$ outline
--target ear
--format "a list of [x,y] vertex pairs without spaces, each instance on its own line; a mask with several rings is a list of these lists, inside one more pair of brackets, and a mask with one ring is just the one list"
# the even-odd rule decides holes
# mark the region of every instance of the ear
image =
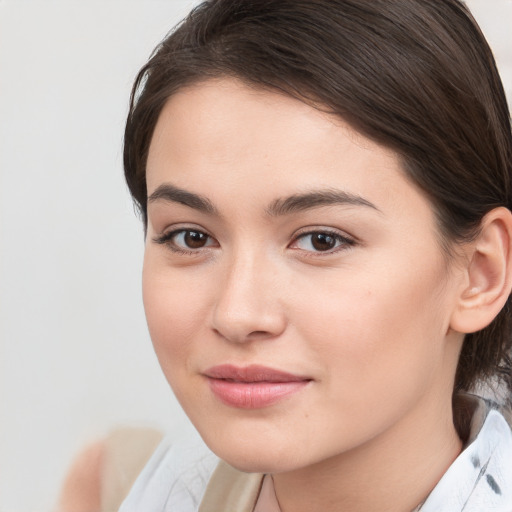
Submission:
[[466,263],[464,269],[464,282],[451,318],[450,326],[453,330],[463,333],[471,333],[481,330],[491,323],[505,305],[512,288],[512,213],[504,207],[499,207],[491,211],[482,219],[480,232],[476,240],[469,244]]

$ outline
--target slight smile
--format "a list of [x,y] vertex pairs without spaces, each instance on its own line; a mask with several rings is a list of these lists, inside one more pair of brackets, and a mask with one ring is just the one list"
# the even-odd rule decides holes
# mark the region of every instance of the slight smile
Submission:
[[259,409],[273,404],[282,399],[303,389],[312,379],[307,377],[299,376],[260,365],[252,365],[244,367],[238,367],[226,364],[212,367],[203,373],[207,377],[211,391],[222,402],[226,405],[243,409]]

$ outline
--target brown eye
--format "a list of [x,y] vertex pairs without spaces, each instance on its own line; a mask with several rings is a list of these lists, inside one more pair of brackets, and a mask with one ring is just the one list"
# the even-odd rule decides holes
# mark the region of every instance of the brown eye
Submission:
[[172,251],[180,253],[200,251],[201,249],[218,246],[218,244],[215,239],[206,233],[195,229],[177,229],[179,230],[172,231],[154,239],[156,243],[168,246]]
[[325,233],[315,233],[311,235],[311,244],[314,249],[318,251],[327,251],[333,249],[336,245],[336,239],[332,235]]
[[[190,231],[184,231],[182,236],[183,240],[183,244],[188,248],[193,249],[199,249],[206,246],[207,242],[208,242],[209,236],[204,233],[198,231],[194,231],[188,230]],[[180,238],[179,234],[177,238]]]
[[354,245],[354,241],[337,233],[326,231],[316,231],[314,232],[304,233],[297,238],[292,246],[294,248],[300,249],[304,251],[313,252],[337,252],[337,250],[349,247]]

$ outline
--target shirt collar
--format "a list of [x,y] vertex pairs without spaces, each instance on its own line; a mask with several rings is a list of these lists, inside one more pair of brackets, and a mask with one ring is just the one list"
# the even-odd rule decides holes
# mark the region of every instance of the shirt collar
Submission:
[[472,419],[469,431],[469,437],[465,448],[438,483],[425,502],[418,510],[422,512],[481,512],[485,510],[496,512],[512,512],[512,431],[505,418],[507,411],[499,409],[496,404],[473,395],[465,395],[463,398],[472,409]]

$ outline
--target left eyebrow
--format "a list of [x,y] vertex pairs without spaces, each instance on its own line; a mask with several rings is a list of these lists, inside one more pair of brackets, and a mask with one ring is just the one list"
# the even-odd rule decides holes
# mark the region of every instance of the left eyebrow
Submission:
[[284,198],[279,198],[272,202],[266,210],[267,214],[274,217],[286,215],[297,212],[316,208],[324,206],[340,205],[359,206],[370,208],[380,212],[380,210],[371,202],[357,195],[335,189],[326,189],[297,194]]

